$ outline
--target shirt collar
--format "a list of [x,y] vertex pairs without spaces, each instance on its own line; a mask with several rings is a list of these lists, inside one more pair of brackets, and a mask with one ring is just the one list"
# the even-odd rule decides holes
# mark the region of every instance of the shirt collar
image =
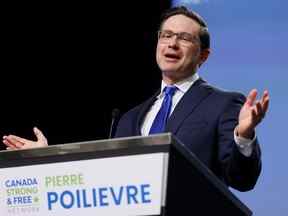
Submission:
[[[198,73],[196,73],[194,74],[189,77],[174,84],[178,89],[178,90],[182,92],[183,94],[187,92],[190,87],[199,79],[199,77]],[[168,86],[168,84],[166,84],[162,79],[161,88],[161,93],[159,94],[157,98],[159,98],[163,96],[163,91],[166,86]]]

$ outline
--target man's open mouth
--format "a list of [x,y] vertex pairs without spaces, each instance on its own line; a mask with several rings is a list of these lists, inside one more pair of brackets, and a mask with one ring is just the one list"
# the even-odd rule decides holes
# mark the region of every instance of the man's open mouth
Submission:
[[179,55],[171,53],[168,53],[164,55],[166,58],[173,60],[179,60],[181,57]]

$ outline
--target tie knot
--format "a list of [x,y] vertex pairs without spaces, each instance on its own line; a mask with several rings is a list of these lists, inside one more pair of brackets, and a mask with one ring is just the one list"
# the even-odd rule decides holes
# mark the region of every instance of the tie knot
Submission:
[[166,86],[164,89],[165,95],[168,95],[173,96],[175,92],[177,89],[177,87],[175,86]]

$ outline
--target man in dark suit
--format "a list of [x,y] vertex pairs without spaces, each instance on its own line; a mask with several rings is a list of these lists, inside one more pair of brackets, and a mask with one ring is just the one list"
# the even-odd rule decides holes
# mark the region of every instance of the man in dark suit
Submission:
[[[224,91],[211,86],[198,75],[197,70],[207,59],[210,53],[210,38],[207,26],[204,20],[196,13],[181,7],[172,9],[164,14],[159,31],[156,57],[158,65],[162,72],[162,83],[161,90],[145,102],[124,114],[120,120],[116,132],[116,137],[123,137],[141,135],[145,136],[151,134],[169,131],[190,150],[226,184],[241,191],[253,189],[261,170],[260,148],[255,133],[255,128],[263,118],[268,108],[269,98],[268,91],[264,92],[261,100],[256,101],[257,92],[255,89],[250,92],[246,100],[240,93]],[[47,146],[47,140],[39,130],[34,129],[38,140],[35,142],[12,135],[3,137],[3,142],[11,149],[29,148],[35,146]]]
[[269,97],[267,90],[260,101],[255,102],[257,91],[252,89],[246,101],[244,96],[238,93],[224,91],[211,86],[197,75],[197,70],[208,58],[210,51],[210,39],[206,22],[197,14],[183,7],[172,9],[164,14],[158,37],[156,60],[162,72],[162,87],[156,94],[146,101],[128,112],[121,118],[116,131],[116,137],[121,137],[152,134],[151,129],[165,99],[166,95],[164,91],[167,87],[176,86],[169,109],[170,117],[164,120],[164,126],[155,132],[171,132],[226,184],[241,191],[249,190],[253,188],[260,173],[261,168],[260,149],[254,130],[256,126],[264,116],[268,108]]

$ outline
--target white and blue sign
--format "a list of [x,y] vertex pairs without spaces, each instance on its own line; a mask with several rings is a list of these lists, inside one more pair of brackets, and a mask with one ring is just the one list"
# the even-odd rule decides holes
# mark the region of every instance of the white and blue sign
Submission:
[[67,215],[71,216],[80,214],[87,215],[107,215],[111,216],[130,215],[153,215],[160,214],[161,210],[161,206],[164,202],[164,198],[163,193],[166,186],[165,182],[167,170],[164,170],[167,163],[167,154],[163,153],[155,153],[153,154],[137,155],[98,159],[37,165],[11,168],[5,168],[0,170],[1,197],[0,198],[0,212],[7,216],[12,215],[39,215],[43,216],[48,215],[59,216]]

